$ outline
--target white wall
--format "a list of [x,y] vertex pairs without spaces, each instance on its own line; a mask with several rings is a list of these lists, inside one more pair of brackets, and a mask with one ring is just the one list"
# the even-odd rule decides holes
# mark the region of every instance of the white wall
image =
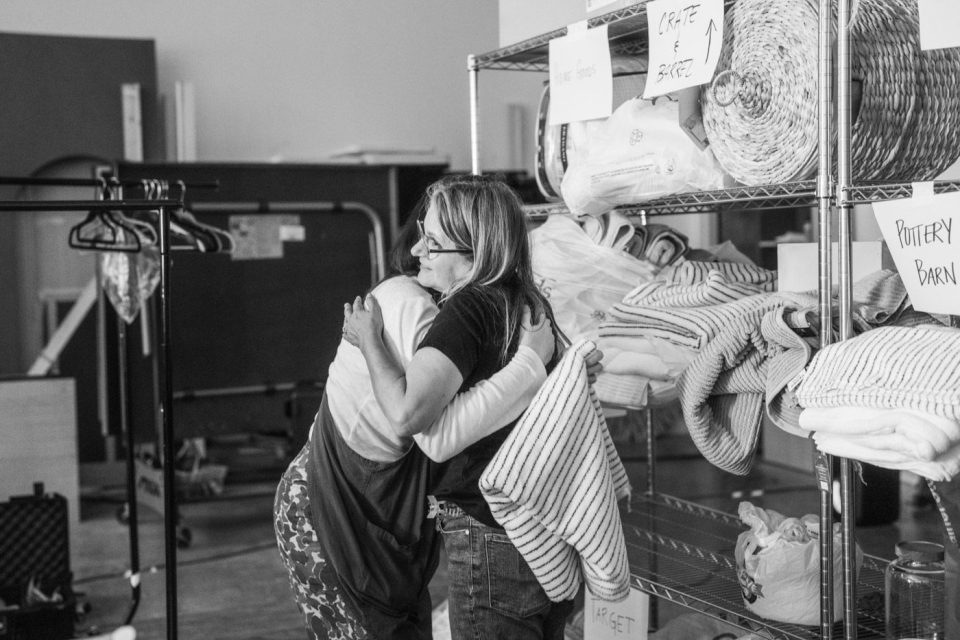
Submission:
[[499,46],[503,47],[532,37],[564,27],[571,23],[583,21],[587,16],[585,0],[499,0],[500,25],[499,30]]
[[[172,103],[174,81],[192,81],[196,92],[197,159],[202,161],[295,160],[315,159],[353,144],[414,148],[430,147],[450,156],[452,169],[470,168],[469,105],[467,55],[498,48],[498,6],[488,0],[349,0],[343,3],[324,0],[57,0],[1,0],[0,31],[108,37],[150,38],[156,41],[159,91]],[[482,141],[481,165],[488,169],[533,168],[510,166],[508,104],[523,103],[530,148],[533,145],[535,108],[542,78],[536,73],[490,72],[480,74]],[[522,156],[533,159],[529,149]]]

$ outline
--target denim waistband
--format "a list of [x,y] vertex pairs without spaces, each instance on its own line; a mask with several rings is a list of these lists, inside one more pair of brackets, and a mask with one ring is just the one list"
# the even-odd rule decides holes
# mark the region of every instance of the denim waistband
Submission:
[[433,519],[439,515],[446,517],[458,517],[466,515],[466,512],[454,503],[443,500],[436,499],[435,496],[428,495],[428,511],[427,518]]

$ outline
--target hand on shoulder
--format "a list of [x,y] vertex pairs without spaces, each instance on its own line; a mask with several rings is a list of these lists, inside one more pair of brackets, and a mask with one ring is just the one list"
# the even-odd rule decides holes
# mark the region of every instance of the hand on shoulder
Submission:
[[344,320],[342,332],[344,339],[349,343],[362,349],[364,345],[375,339],[380,338],[383,328],[382,313],[379,304],[373,295],[367,295],[364,300],[358,295],[353,302],[344,304]]

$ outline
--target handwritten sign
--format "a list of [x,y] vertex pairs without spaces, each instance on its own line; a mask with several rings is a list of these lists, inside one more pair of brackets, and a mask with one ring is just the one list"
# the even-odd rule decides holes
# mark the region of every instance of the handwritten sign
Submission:
[[719,59],[723,37],[723,0],[651,0],[647,5],[649,44],[649,70],[643,98],[651,98],[711,81]]
[[933,195],[932,183],[919,183],[914,185],[914,196],[909,199],[873,203],[876,219],[915,309],[930,313],[960,314],[960,284],[957,279],[960,274],[960,193]]
[[612,110],[612,72],[606,24],[592,29],[586,29],[586,22],[568,27],[568,36],[551,40],[549,47],[550,106],[547,124],[553,126],[571,122],[609,117]]
[[919,0],[918,8],[919,12],[920,45],[922,50],[927,50],[960,46],[960,4],[955,0]]
[[584,640],[646,640],[648,635],[649,595],[637,589],[631,589],[630,594],[624,601],[613,603],[596,598],[587,590],[585,591],[584,612]]

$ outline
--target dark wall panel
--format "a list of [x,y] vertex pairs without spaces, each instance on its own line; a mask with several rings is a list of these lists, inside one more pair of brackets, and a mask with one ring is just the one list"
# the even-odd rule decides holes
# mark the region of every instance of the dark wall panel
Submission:
[[[95,158],[112,161],[122,157],[123,149],[121,84],[140,82],[144,151],[146,159],[164,158],[162,117],[157,102],[155,48],[153,40],[53,36],[0,32],[0,176],[24,176],[69,157]],[[0,374],[22,373],[23,363],[37,354],[22,354],[20,330],[20,309],[18,260],[23,249],[15,244],[20,214],[0,214]],[[16,199],[20,195],[16,187],[2,187],[0,199]],[[23,260],[43,260],[42,256],[26,255]]]

